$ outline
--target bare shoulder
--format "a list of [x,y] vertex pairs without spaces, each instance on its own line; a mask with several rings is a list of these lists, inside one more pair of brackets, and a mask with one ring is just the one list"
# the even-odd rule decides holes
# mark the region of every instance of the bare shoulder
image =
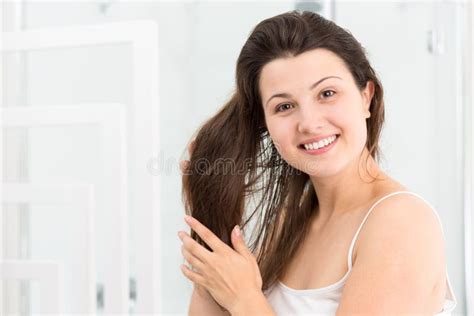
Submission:
[[433,294],[435,290],[444,276],[445,268],[444,240],[440,224],[434,211],[423,199],[412,194],[394,194],[380,201],[372,210],[358,236],[358,251],[351,273],[345,286],[340,311],[357,311],[363,313],[406,312],[431,312],[438,311],[442,300],[442,296]]
[[407,233],[411,230],[415,230],[417,234],[424,233],[441,236],[442,233],[440,223],[434,209],[422,198],[413,194],[407,193],[398,193],[383,198],[374,207],[367,219],[365,231],[373,231],[391,229],[390,227],[398,226],[400,229],[404,228]]
[[375,196],[373,202],[378,201],[370,213],[358,239],[362,242],[364,238],[372,234],[378,234],[391,231],[394,233],[393,238],[398,239],[406,237],[408,233],[424,234],[436,237],[433,241],[443,242],[443,238],[442,229],[435,210],[430,206],[429,202],[419,195],[413,192],[392,178],[388,177],[386,183],[382,184]]
[[[418,196],[407,193],[401,193],[399,194],[394,194],[385,198],[375,205],[367,219],[365,224],[359,235],[359,250],[374,242],[373,238],[383,238],[384,241],[392,245],[403,245],[403,243],[407,243],[425,248],[431,248],[432,251],[444,249],[444,240],[441,226],[439,221],[435,212],[427,202]],[[419,243],[415,245],[413,243]]]

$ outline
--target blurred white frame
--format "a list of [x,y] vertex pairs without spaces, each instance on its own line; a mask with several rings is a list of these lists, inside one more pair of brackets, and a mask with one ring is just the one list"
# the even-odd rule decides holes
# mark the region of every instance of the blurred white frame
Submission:
[[472,160],[474,157],[474,113],[473,109],[474,103],[474,99],[472,91],[474,91],[474,65],[473,61],[474,47],[474,6],[472,2],[468,2],[466,6],[468,10],[466,10],[466,24],[462,25],[466,27],[466,44],[463,52],[463,56],[466,63],[464,70],[464,78],[466,82],[464,89],[466,114],[464,117],[464,128],[465,141],[464,146],[465,150],[464,159],[464,168],[465,172],[464,183],[465,192],[464,193],[464,218],[465,248],[466,302],[466,315],[474,315],[474,219],[474,170]]
[[[48,185],[16,183],[2,184],[3,203],[59,204],[73,205],[81,214],[75,218],[80,217],[84,218],[83,226],[77,223],[82,232],[80,238],[82,245],[75,250],[78,252],[77,256],[83,263],[80,270],[75,270],[71,276],[75,290],[78,294],[74,299],[74,305],[70,307],[72,311],[81,313],[94,314],[96,311],[96,286],[95,235],[94,214],[95,208],[94,187],[90,184],[62,184]],[[11,271],[14,271],[14,264]],[[71,271],[63,270],[66,272],[73,272]],[[66,269],[65,263],[63,268]]]
[[[158,64],[158,26],[156,21],[129,21],[87,26],[80,26],[60,28],[48,28],[18,32],[3,32],[3,51],[24,51],[68,48],[110,44],[120,44],[131,45],[133,72],[132,79],[132,103],[127,109],[130,119],[129,130],[130,186],[141,189],[135,191],[131,203],[134,214],[135,240],[136,270],[136,290],[139,298],[134,307],[134,313],[157,313],[160,304],[161,294],[160,280],[161,280],[160,250],[159,235],[160,237],[159,176],[151,175],[146,167],[149,160],[158,156],[159,141]],[[128,311],[125,301],[118,303],[119,297],[123,299],[129,295],[123,292],[123,288],[116,288],[121,293],[110,297],[106,297],[106,302],[115,302],[120,305],[119,311]]]
[[[3,249],[4,245],[3,237],[3,233],[0,233],[0,262],[4,259]],[[0,106],[3,102],[3,75],[0,75]],[[0,312],[3,312],[3,284],[0,284]],[[0,155],[0,179],[4,179],[3,168],[3,155]],[[3,215],[3,209],[0,205],[0,227],[3,231],[4,224]],[[4,146],[3,141],[3,134],[0,128],[0,148],[3,153]],[[0,16],[4,17],[3,16],[4,12],[3,11],[3,7],[4,3],[0,1]],[[3,40],[0,40],[0,52],[4,51],[3,50]],[[0,31],[3,35],[3,23],[0,23]],[[3,57],[1,62],[0,60],[0,64],[3,69]],[[2,193],[0,189],[0,202],[2,199]],[[4,269],[0,269],[1,272]],[[1,121],[1,116],[0,119]]]
[[106,289],[104,297],[107,304],[103,312],[118,313],[128,313],[129,277],[128,226],[127,168],[126,153],[126,126],[124,105],[120,104],[84,104],[42,107],[38,106],[20,107],[9,107],[1,109],[2,123],[3,128],[14,127],[63,126],[69,126],[89,124],[97,124],[101,127],[101,133],[103,156],[103,163],[101,167],[104,172],[101,185],[108,188],[108,192],[111,192],[111,198],[103,200],[106,211],[111,211],[119,216],[110,216],[110,229],[113,238],[119,246],[110,247],[110,258],[114,259],[114,264],[107,267],[104,279]]
[[1,279],[12,279],[21,280],[38,281],[40,288],[40,314],[56,314],[60,312],[61,308],[61,295],[62,291],[61,287],[62,281],[63,269],[61,264],[57,262],[47,261],[43,260],[39,261],[5,260],[0,262],[0,275]]

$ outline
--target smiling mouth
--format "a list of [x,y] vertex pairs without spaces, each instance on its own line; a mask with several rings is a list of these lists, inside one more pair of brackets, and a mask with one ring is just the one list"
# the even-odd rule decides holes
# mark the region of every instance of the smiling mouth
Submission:
[[[306,147],[305,149],[304,144],[302,144],[298,145],[298,148],[301,149],[306,150]],[[340,134],[335,134],[336,138],[334,141],[335,141],[339,138]],[[323,145],[322,149],[324,147]]]

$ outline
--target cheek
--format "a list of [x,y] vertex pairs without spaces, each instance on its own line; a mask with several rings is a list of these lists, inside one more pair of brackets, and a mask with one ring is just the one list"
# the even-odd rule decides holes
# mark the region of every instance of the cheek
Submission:
[[269,124],[267,126],[271,140],[279,153],[283,158],[287,156],[288,149],[293,146],[292,141],[293,136],[290,131],[289,127],[285,126],[282,124]]
[[361,113],[353,113],[352,118],[346,117],[346,119],[340,122],[341,130],[343,137],[347,142],[355,151],[359,151],[365,144],[367,136],[367,132],[366,123],[364,119],[357,116]]
[[287,141],[288,141],[285,134],[280,131],[282,130],[276,129],[273,130],[269,128],[269,132],[271,140],[274,145],[281,154],[282,147],[283,148],[287,147],[286,146]]

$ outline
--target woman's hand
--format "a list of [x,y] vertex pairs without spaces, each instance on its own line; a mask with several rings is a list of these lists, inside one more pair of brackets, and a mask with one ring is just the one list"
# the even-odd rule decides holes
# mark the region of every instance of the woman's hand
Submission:
[[211,252],[191,238],[187,233],[181,231],[177,233],[183,243],[182,248],[183,257],[192,265],[193,271],[184,265],[181,266],[183,274],[194,283],[207,289],[214,299],[222,306],[232,313],[252,300],[255,295],[261,295],[262,280],[258,265],[253,254],[247,247],[241,234],[237,232],[238,226],[231,232],[231,239],[234,250],[223,242],[206,227],[194,218],[189,217],[188,224],[214,252]]

